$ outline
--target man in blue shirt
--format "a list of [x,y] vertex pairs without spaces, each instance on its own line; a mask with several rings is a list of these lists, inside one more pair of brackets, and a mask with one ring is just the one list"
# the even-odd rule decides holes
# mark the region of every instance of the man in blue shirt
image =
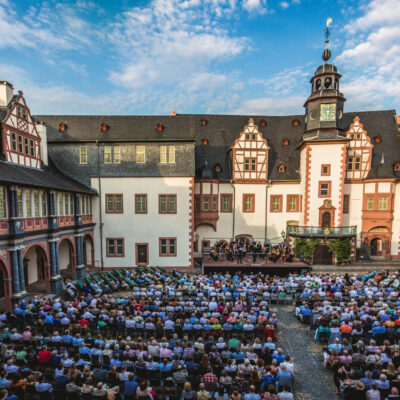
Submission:
[[124,399],[127,400],[133,399],[136,393],[137,387],[138,387],[138,383],[134,380],[134,373],[132,373],[129,375],[129,379],[124,383],[124,390],[123,395],[124,393]]

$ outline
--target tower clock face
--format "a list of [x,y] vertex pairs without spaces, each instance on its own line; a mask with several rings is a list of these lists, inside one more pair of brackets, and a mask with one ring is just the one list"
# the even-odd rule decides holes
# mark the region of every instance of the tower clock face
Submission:
[[330,104],[321,104],[320,109],[320,121],[335,121],[336,117],[336,103],[332,103]]

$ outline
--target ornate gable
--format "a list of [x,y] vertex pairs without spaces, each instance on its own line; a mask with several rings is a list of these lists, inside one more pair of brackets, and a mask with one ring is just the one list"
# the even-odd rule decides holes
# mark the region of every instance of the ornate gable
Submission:
[[347,153],[346,176],[346,180],[360,180],[366,177],[371,167],[371,161],[373,145],[370,138],[364,128],[357,115],[346,134],[347,137],[351,139],[347,146]]
[[268,155],[269,147],[266,140],[265,140],[255,124],[253,119],[250,118],[247,125],[236,140],[232,148],[233,154],[233,180],[237,183],[263,183],[268,181]]
[[41,140],[37,131],[36,126],[31,116],[30,111],[21,91],[19,94],[13,101],[9,111],[7,117],[3,122],[3,146],[6,156],[6,160],[12,162],[32,167],[41,168],[40,142]]

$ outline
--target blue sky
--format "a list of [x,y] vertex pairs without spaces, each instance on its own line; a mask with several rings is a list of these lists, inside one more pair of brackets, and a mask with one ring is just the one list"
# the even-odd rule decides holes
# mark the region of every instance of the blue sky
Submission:
[[348,100],[345,106],[347,111],[386,109],[399,109],[400,95],[400,0],[215,0],[89,1],[85,0],[65,1],[0,0],[0,80],[9,80],[17,90],[22,90],[34,114],[168,114],[173,110],[179,113],[208,113],[280,115],[302,113],[304,101],[309,93],[309,80],[318,65],[322,64],[321,55],[324,45],[323,32],[327,17],[333,18],[331,39],[332,59],[343,75],[341,89]]

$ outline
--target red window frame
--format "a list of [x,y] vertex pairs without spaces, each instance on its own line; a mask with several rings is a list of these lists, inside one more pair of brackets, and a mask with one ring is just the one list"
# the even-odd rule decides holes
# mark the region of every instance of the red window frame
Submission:
[[[286,200],[286,211],[289,212],[300,212],[300,195],[296,195],[288,194]],[[290,200],[291,198],[295,198],[296,200],[296,206],[295,210],[290,210],[289,208],[290,204]]]
[[[270,212],[276,212],[274,213],[281,212],[282,212],[283,206],[283,195],[271,195],[270,198]],[[279,198],[280,199],[279,210],[273,210],[273,201],[275,198]]]
[[[322,164],[321,167],[321,176],[330,176],[331,172],[331,165],[329,164]],[[325,174],[324,172],[324,168],[327,168],[327,172]]]
[[[220,195],[220,212],[225,213],[231,213],[233,208],[233,195],[231,194],[224,194],[224,193]],[[229,199],[229,210],[225,211],[223,207],[224,203],[224,197],[228,197]]]
[[[159,238],[159,256],[162,257],[176,257],[177,255],[177,238],[175,237],[163,237]],[[162,240],[166,240],[166,250],[167,250],[166,254],[162,254],[161,249],[161,242]],[[175,241],[175,250],[172,254],[170,251],[170,241],[173,240]]]
[[[159,194],[159,214],[177,214],[177,195],[175,194]],[[175,199],[175,210],[173,211],[169,211],[169,199],[170,197],[174,197]],[[161,197],[164,197],[162,196],[166,196],[167,211],[161,211]]]
[[[125,255],[125,249],[124,242],[124,238],[106,238],[106,256],[109,257],[124,257]],[[117,241],[120,240],[122,241],[122,254],[118,254],[117,251]],[[113,240],[115,253],[113,254],[112,255],[109,251],[109,242]]]
[[[243,196],[242,212],[247,213],[254,213],[255,211],[255,194],[244,193]],[[252,206],[251,210],[245,210],[245,207],[246,197],[251,197],[252,201]]]
[[[331,181],[319,181],[318,190],[318,197],[321,198],[326,198],[331,197]],[[327,184],[328,186],[328,194],[326,195],[322,195],[321,192],[321,188],[323,184]]]
[[[109,193],[105,194],[105,210],[106,214],[122,214],[124,211],[124,205],[123,198],[123,194],[118,193],[112,194],[114,193]],[[116,211],[115,206],[115,200],[116,196],[121,196],[121,200],[122,210],[120,211]],[[107,208],[108,202],[108,198],[112,196],[113,198],[113,209],[112,211],[108,211],[108,206]]]
[[[146,214],[148,213],[148,209],[147,194],[135,194],[135,213],[138,214]],[[145,211],[138,211],[138,205],[137,200],[138,202],[138,197],[141,197],[139,196],[144,196],[145,198]]]

